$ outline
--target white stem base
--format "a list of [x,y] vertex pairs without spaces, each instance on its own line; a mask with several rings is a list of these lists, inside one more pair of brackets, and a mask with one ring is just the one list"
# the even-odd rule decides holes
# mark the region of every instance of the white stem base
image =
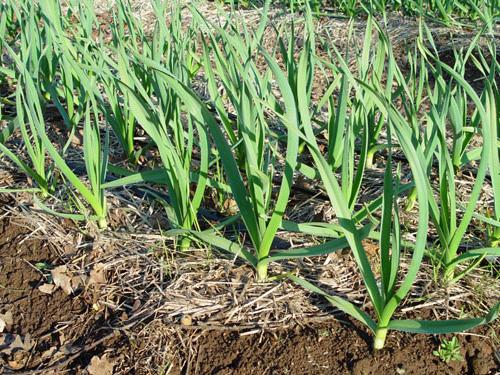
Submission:
[[257,276],[257,281],[259,282],[263,282],[267,280],[268,276],[268,266],[267,262],[266,264],[259,263],[256,268]]
[[377,350],[383,349],[383,348],[385,345],[386,338],[388,329],[386,328],[378,328],[375,335],[374,344],[374,349]]

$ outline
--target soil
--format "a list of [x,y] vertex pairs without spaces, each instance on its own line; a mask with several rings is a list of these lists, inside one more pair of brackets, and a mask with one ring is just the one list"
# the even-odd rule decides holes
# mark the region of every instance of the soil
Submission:
[[461,350],[464,361],[445,363],[431,353],[438,347],[438,340],[432,336],[420,335],[413,336],[397,333],[392,333],[384,350],[374,353],[370,350],[371,342],[370,336],[356,325],[333,322],[327,325],[262,335],[242,336],[235,332],[209,332],[201,336],[196,342],[194,349],[198,354],[191,367],[191,373],[198,374],[354,374],[364,375],[379,374],[497,374],[500,369],[495,361],[495,354],[491,346],[484,338],[475,336],[460,336]]
[[[50,271],[43,270],[44,266],[53,268],[64,264],[64,260],[50,244],[30,237],[31,230],[5,218],[0,223],[0,314],[10,313],[12,319],[0,334],[0,373],[9,373],[13,370],[22,370],[53,367],[66,367],[69,357],[76,357],[72,364],[74,368],[85,367],[94,353],[103,352],[105,348],[118,340],[115,336],[103,341],[99,347],[92,345],[110,333],[102,328],[107,325],[91,311],[91,307],[84,299],[84,295],[81,291],[69,296],[62,289],[58,289],[49,294],[41,292],[39,287],[47,283],[50,277]],[[19,347],[14,342],[18,338],[25,347]],[[0,197],[0,208],[7,202]]]

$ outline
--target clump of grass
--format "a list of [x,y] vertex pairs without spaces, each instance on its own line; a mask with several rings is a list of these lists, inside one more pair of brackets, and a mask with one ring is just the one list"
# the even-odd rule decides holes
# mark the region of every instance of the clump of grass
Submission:
[[447,363],[451,361],[463,361],[464,359],[460,352],[460,344],[457,337],[455,335],[451,340],[444,339],[442,340],[438,349],[438,350],[433,351],[433,354],[438,357],[443,361]]

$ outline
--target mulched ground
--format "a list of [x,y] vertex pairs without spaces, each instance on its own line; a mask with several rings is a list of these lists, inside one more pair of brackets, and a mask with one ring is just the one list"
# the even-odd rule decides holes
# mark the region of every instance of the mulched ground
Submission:
[[[371,336],[356,323],[330,319],[322,323],[271,331],[253,330],[198,329],[190,324],[173,326],[158,320],[139,325],[130,330],[113,331],[111,327],[119,317],[98,312],[93,301],[91,287],[84,283],[70,295],[60,288],[48,294],[42,291],[51,277],[50,269],[83,261],[76,250],[73,254],[69,249],[63,253],[49,242],[36,239],[30,227],[2,212],[0,224],[0,313],[11,318],[0,337],[0,373],[55,373],[98,374],[131,373],[144,374],[157,373],[161,369],[172,374],[334,374],[340,373],[368,374],[496,374],[499,369],[499,353],[495,351],[491,340],[484,335],[492,336],[492,327],[485,327],[475,331],[475,335],[462,335],[460,339],[464,361],[445,363],[432,354],[439,342],[435,336],[390,334],[385,350],[375,353],[371,351]],[[153,342],[160,343],[155,351],[150,349]],[[13,204],[4,200],[1,204]]]

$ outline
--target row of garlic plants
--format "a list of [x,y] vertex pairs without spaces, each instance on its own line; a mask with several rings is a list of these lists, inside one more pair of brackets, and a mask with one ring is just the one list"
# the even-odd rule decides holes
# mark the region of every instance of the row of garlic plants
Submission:
[[[408,68],[399,67],[388,34],[369,16],[363,44],[341,52],[315,32],[315,21],[307,5],[302,19],[280,28],[269,21],[269,1],[264,4],[260,24],[249,27],[237,13],[227,13],[218,26],[205,20],[194,5],[183,6],[159,0],[151,1],[157,23],[149,36],[141,20],[135,18],[128,2],[118,0],[110,23],[105,26],[95,13],[92,0],[74,1],[63,11],[59,0],[22,1],[0,4],[0,42],[3,50],[0,85],[9,86],[11,93],[2,98],[2,119],[8,124],[0,132],[0,152],[29,177],[38,205],[48,212],[75,220],[95,221],[101,229],[107,228],[107,191],[127,184],[159,184],[167,191],[166,216],[182,251],[201,242],[231,253],[255,267],[257,281],[270,279],[269,265],[280,260],[324,255],[349,247],[359,267],[375,316],[342,298],[326,294],[316,286],[296,275],[284,275],[310,290],[324,295],[333,305],[362,322],[375,333],[374,348],[383,348],[388,329],[422,333],[443,333],[467,330],[495,319],[500,307],[497,303],[486,317],[457,320],[427,321],[393,319],[395,313],[412,288],[425,256],[433,262],[445,286],[458,281],[488,257],[498,257],[500,236],[499,89],[496,82],[499,69],[494,42],[484,45],[482,33],[466,49],[454,50],[454,62],[450,66],[441,59],[428,27],[422,21],[419,39],[408,53]],[[336,214],[335,223],[299,223],[286,220],[286,211],[298,175],[320,182]],[[208,190],[235,201],[237,213],[203,230],[201,210]],[[319,246],[274,251],[272,247],[278,231],[290,231],[325,238]],[[379,158],[384,159],[385,171],[380,181],[381,196],[361,205],[360,192],[367,172]],[[477,220],[487,228],[483,247],[464,250],[464,237]],[[413,241],[405,241],[400,214],[403,204],[419,218]],[[64,186],[71,211],[55,212],[43,203]],[[84,173],[67,161],[75,134],[83,133],[81,151]],[[456,189],[461,172],[471,169],[475,180],[465,202]],[[44,115],[49,107],[57,110],[64,124],[63,141],[54,136],[54,129]],[[363,240],[377,241],[381,253],[380,271],[370,264]],[[160,168],[141,170],[137,161],[151,149],[157,152]],[[471,65],[482,74],[481,89],[473,88],[466,78]],[[477,209],[486,184],[493,192],[493,206]],[[111,144],[120,146],[124,161],[120,166],[110,163]],[[23,154],[16,153],[8,142],[16,134],[21,137]],[[265,33],[275,35],[275,44],[267,49],[263,44]],[[231,229],[234,224],[244,224],[246,241]],[[202,80],[207,94],[203,98],[194,88]],[[138,129],[145,133],[147,142],[137,142]],[[4,192],[19,191],[13,185],[1,188]],[[302,35],[297,35],[296,22],[302,24]],[[438,234],[435,239],[430,238],[430,228]],[[313,97],[321,85],[319,101]],[[410,267],[402,267],[403,254]]]

